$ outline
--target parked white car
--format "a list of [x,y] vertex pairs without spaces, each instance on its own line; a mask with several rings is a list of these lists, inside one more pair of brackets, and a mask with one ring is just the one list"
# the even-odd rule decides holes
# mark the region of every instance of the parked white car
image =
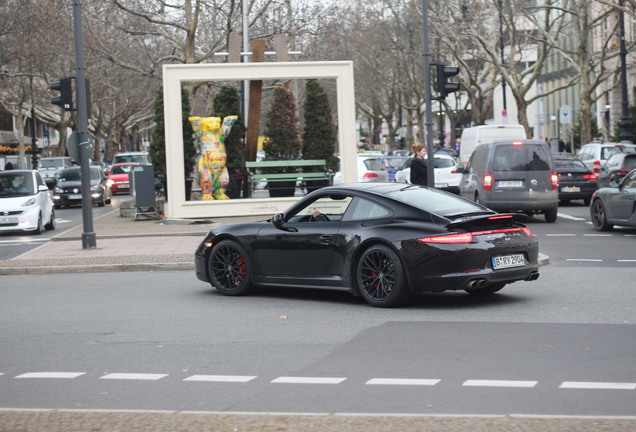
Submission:
[[[389,176],[385,166],[381,161],[382,154],[362,153],[357,155],[357,182],[389,182]],[[333,180],[333,184],[342,184],[341,170],[335,173]]]
[[[434,166],[435,188],[458,194],[459,194],[459,186],[462,175],[456,172],[457,161],[452,156],[444,154],[434,154]],[[402,169],[396,172],[395,177],[395,182],[410,183],[410,166],[412,159],[411,157],[404,165]]]
[[10,170],[0,172],[0,231],[24,231],[39,234],[46,229],[53,230],[56,224],[54,206],[49,190],[38,171],[34,170]]

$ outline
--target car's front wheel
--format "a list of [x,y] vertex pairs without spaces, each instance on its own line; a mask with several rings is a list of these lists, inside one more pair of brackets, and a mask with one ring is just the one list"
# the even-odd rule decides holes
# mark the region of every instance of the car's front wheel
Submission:
[[557,208],[552,208],[547,210],[546,210],[544,215],[546,222],[551,223],[556,222],[557,218],[558,210]]
[[208,262],[208,273],[211,284],[221,293],[225,295],[234,296],[246,295],[252,291],[253,287],[251,281],[251,272],[250,263],[245,250],[242,246],[231,240],[225,240],[218,243],[211,251]]
[[404,303],[409,298],[409,291],[407,285],[403,267],[397,254],[391,249],[384,245],[374,245],[365,250],[358,261],[356,268],[356,276],[357,286],[363,298],[371,305],[377,307],[395,307]]
[[49,221],[45,226],[46,229],[49,230],[54,230],[56,226],[55,214],[55,210],[53,208],[51,211],[51,215]]
[[604,206],[601,199],[596,198],[592,203],[590,208],[590,212],[593,225],[594,229],[598,231],[607,231],[612,229],[613,225],[607,222],[606,214]]

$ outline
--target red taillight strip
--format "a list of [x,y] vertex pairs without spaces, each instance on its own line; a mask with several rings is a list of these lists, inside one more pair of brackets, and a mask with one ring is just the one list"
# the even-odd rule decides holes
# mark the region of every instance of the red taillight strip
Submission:
[[419,238],[418,241],[426,243],[447,244],[467,244],[472,242],[474,236],[488,235],[502,233],[523,231],[528,237],[532,236],[531,231],[526,227],[521,228],[513,228],[492,230],[469,233],[471,232],[463,233],[451,234]]
[[496,216],[492,216],[487,219],[491,220],[504,219],[509,219],[513,217],[512,215],[500,215]]

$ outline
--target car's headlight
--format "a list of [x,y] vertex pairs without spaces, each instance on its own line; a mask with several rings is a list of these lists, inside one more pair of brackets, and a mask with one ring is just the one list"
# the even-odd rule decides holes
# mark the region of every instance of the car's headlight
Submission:
[[35,197],[33,197],[29,199],[20,205],[23,207],[26,207],[34,205],[37,201]]
[[100,186],[98,185],[96,185],[91,187],[91,192],[96,192],[100,191]]
[[63,193],[63,189],[59,187],[55,187],[54,190],[55,193],[59,194]]
[[115,183],[112,179],[108,179],[106,183],[108,187],[112,187],[113,183],[114,185]]

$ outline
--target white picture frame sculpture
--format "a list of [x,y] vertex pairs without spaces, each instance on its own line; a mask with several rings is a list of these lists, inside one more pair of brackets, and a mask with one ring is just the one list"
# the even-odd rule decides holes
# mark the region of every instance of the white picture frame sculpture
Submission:
[[182,118],[181,106],[181,86],[183,82],[233,81],[252,80],[323,79],[335,79],[337,90],[338,139],[342,179],[343,183],[357,182],[356,154],[355,105],[353,61],[337,61],[335,62],[304,62],[246,63],[163,65],[164,112],[165,118],[166,159],[168,199],[164,207],[165,218],[187,218],[199,219],[204,218],[255,215],[273,215],[285,209],[300,198],[255,198],[203,201],[187,201],[185,195],[185,177],[183,159]]

